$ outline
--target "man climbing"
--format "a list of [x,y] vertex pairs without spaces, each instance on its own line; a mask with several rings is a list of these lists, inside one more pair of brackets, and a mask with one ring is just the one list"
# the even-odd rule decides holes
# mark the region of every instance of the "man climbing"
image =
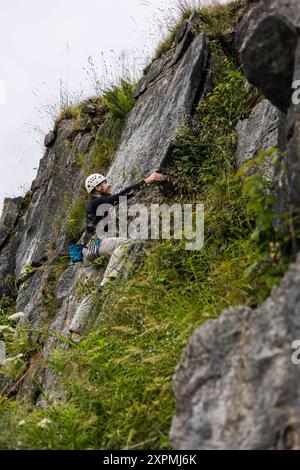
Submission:
[[[103,204],[108,204],[114,206],[119,205],[119,196],[132,195],[134,191],[143,187],[143,186],[166,181],[166,176],[155,172],[148,177],[128,187],[116,194],[111,195],[111,186],[107,181],[106,177],[100,174],[94,174],[88,177],[85,183],[86,189],[92,197],[86,209],[86,216],[87,228],[83,240],[83,244],[87,246],[83,250],[84,266],[85,272],[88,277],[94,277],[98,272],[92,264],[95,259],[104,256],[109,255],[110,259],[102,280],[100,286],[103,286],[110,281],[118,276],[122,269],[127,255],[135,242],[133,240],[115,237],[104,237],[99,239],[96,232],[97,226],[105,216],[96,215],[98,208]],[[80,340],[80,334],[85,324],[91,309],[92,294],[83,299],[76,312],[69,329],[72,334],[72,339],[76,341]]]

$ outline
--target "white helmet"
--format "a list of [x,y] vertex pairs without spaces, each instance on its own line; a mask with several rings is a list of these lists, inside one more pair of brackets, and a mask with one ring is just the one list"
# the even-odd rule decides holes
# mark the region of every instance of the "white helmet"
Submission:
[[106,180],[106,177],[100,174],[92,174],[94,175],[90,175],[86,180],[85,185],[86,189],[90,194],[95,188],[95,187],[99,185]]

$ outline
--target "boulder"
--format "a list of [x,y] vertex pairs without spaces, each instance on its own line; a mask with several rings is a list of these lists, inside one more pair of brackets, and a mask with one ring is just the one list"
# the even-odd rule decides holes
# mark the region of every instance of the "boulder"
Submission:
[[[250,116],[246,119],[240,120],[237,125],[237,148],[236,153],[237,165],[239,169],[246,161],[257,156],[261,150],[266,150],[273,147],[278,147],[279,127],[279,110],[271,104],[268,100],[264,99],[252,109]],[[273,181],[275,169],[274,155],[268,155],[265,159],[262,168],[260,169],[262,173],[269,181]]]

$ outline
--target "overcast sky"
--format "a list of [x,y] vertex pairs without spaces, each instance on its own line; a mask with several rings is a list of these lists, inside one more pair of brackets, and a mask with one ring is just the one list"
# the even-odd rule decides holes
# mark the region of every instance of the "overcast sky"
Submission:
[[67,83],[70,89],[76,92],[83,90],[85,95],[91,94],[91,81],[86,70],[89,55],[93,58],[94,63],[101,69],[101,52],[103,52],[106,62],[112,64],[116,62],[116,56],[124,50],[131,50],[130,55],[140,62],[145,53],[152,53],[154,43],[151,34],[153,11],[162,2],[158,0],[84,0],[52,0],[48,2],[37,0],[1,0],[0,59],[0,212],[4,197],[22,195],[29,187],[36,174],[39,161],[43,154],[43,148],[39,142],[40,136],[33,128],[41,128],[44,133],[49,130],[49,120],[46,113],[47,103],[54,104],[57,100],[60,79]]

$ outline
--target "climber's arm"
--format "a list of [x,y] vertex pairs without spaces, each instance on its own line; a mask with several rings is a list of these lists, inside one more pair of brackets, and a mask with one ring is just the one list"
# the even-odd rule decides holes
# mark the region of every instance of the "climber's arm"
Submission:
[[118,193],[110,196],[103,196],[96,198],[93,202],[94,210],[101,204],[115,204],[119,202],[119,197],[127,194],[135,190],[139,189],[143,186],[152,184],[156,182],[162,182],[166,180],[165,176],[159,173],[152,173],[149,177],[137,182],[132,185],[127,187]]

